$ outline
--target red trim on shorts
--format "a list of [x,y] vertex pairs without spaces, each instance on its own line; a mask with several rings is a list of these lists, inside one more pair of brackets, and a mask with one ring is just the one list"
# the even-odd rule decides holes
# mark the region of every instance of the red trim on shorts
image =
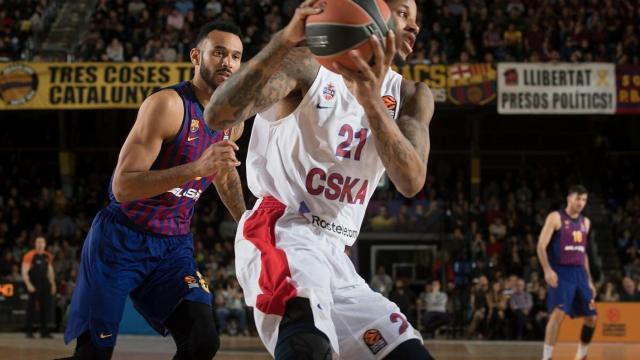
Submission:
[[284,315],[286,302],[297,295],[297,289],[290,283],[291,275],[286,254],[283,250],[276,247],[275,228],[276,221],[284,214],[286,206],[273,197],[263,197],[261,204],[245,222],[243,230],[244,238],[251,242],[261,252],[261,271],[259,279],[259,286],[262,291],[256,298],[256,308],[265,314]]

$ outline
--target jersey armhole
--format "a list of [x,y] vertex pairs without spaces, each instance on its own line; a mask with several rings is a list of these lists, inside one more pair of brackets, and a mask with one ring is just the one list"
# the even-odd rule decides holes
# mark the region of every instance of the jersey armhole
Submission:
[[167,87],[158,91],[173,90],[177,94],[180,99],[182,103],[182,119],[179,131],[172,140],[168,141],[163,141],[162,145],[163,149],[164,147],[178,143],[182,136],[184,135],[187,116],[186,117],[187,111],[185,100],[177,88],[173,87]]

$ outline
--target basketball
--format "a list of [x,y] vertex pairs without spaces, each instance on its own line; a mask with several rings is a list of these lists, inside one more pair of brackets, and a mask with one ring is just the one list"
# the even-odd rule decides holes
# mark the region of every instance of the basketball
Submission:
[[372,49],[368,40],[371,35],[377,36],[383,46],[388,30],[392,28],[392,21],[391,13],[386,3],[382,0],[335,0],[329,1],[323,0],[325,4],[324,11],[320,14],[308,16],[306,23],[305,32],[307,43],[313,55],[320,64],[334,72],[338,72],[331,63],[336,62],[347,68],[356,70],[356,66],[350,57],[347,51],[357,49],[365,61],[369,62],[372,57]]

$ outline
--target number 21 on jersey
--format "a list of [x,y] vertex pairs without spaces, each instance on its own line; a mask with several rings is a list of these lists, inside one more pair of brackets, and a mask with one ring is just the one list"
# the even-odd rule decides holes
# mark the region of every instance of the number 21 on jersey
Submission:
[[353,159],[360,162],[361,153],[366,141],[368,133],[368,128],[363,128],[354,133],[353,129],[350,124],[345,124],[340,127],[339,136],[346,139],[338,145],[336,151],[336,156],[341,157],[347,159],[351,159],[352,153],[351,149],[351,145],[355,137],[358,141],[355,151],[353,155]]

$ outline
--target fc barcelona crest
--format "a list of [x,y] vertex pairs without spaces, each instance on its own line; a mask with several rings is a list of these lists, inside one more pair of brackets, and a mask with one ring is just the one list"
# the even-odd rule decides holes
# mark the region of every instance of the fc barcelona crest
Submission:
[[199,129],[199,121],[196,119],[192,119],[190,125],[190,132],[192,133],[196,133]]

